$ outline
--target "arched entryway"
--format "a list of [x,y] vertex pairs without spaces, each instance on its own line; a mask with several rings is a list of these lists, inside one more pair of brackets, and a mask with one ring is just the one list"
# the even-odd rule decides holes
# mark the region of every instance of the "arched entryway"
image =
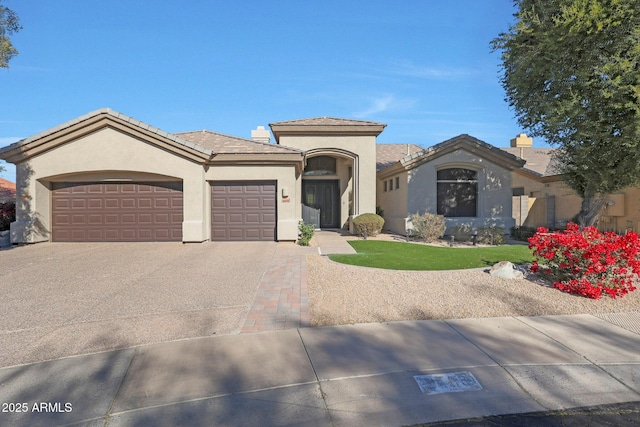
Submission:
[[319,149],[308,151],[302,182],[302,216],[305,223],[314,225],[318,228],[342,228],[348,224],[349,217],[357,213],[357,178],[358,156],[346,150],[334,149]]

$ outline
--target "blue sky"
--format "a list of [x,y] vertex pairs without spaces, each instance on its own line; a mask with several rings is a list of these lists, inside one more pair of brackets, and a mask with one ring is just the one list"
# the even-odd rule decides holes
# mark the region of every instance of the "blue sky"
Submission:
[[[112,0],[108,1],[53,0],[3,0],[3,4],[17,12],[24,28],[11,39],[20,54],[13,59],[8,70],[0,69],[0,147],[99,108],[109,107],[169,132],[205,129],[249,138],[251,128],[277,121],[319,116],[328,116],[377,121],[388,125],[377,141],[384,143],[411,143],[427,147],[465,132],[497,146],[509,146],[509,140],[522,131],[505,101],[499,81],[499,54],[490,52],[490,40],[509,28],[515,10],[511,0],[319,1]],[[3,164],[7,169],[0,176],[15,180],[13,165]]]

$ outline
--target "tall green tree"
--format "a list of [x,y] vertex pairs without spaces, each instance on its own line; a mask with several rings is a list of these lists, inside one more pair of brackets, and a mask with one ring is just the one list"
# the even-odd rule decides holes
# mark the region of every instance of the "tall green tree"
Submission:
[[596,224],[608,194],[636,184],[640,183],[640,0],[514,0],[518,10],[510,28],[492,41],[493,50],[501,51],[502,69],[501,83],[506,92],[506,100],[514,110],[518,122],[534,136],[542,137],[555,147],[555,156],[565,181],[583,200],[577,219],[581,226]]
[[9,62],[18,52],[12,44],[9,36],[23,28],[19,25],[19,19],[16,13],[12,10],[0,4],[0,67],[5,68],[9,68]]

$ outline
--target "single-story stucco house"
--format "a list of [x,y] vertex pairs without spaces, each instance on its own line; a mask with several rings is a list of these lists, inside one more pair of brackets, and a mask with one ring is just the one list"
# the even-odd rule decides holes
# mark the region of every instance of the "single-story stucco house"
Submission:
[[318,226],[332,228],[348,227],[350,217],[376,210],[376,138],[386,125],[373,122],[322,117],[274,123],[270,125],[276,141],[270,144],[270,131],[260,127],[252,132],[252,139],[245,139],[204,130],[171,134],[105,107],[0,149],[0,158],[16,164],[17,204],[16,221],[11,224],[11,242],[16,243],[50,241],[165,241],[200,242],[208,240],[264,240],[297,241],[303,203],[320,210]]
[[0,158],[16,165],[16,221],[10,225],[12,243],[79,241],[171,241],[186,242],[256,240],[296,241],[298,237],[298,226],[301,219],[320,228],[350,228],[354,216],[383,210],[386,230],[405,234],[410,214],[429,212],[445,215],[448,226],[471,227],[496,226],[508,231],[513,225],[526,224],[526,216],[539,210],[532,201],[548,197],[549,179],[532,160],[531,170],[526,157],[535,157],[528,139],[524,134],[513,140],[509,149],[500,149],[469,135],[461,135],[426,149],[410,144],[377,144],[376,139],[387,125],[378,122],[323,117],[276,122],[251,131],[251,140],[205,130],[169,133],[105,107],[0,149]]

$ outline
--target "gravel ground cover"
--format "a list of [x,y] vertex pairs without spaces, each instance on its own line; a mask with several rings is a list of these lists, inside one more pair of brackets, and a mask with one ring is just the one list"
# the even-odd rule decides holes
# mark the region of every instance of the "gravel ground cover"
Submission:
[[640,311],[640,291],[633,292],[622,298],[616,299],[604,297],[599,300],[593,300],[560,292],[531,273],[523,280],[510,280],[493,277],[484,269],[448,271],[401,271],[352,266],[336,263],[325,257],[311,254],[307,259],[307,272],[312,326],[364,323],[404,320],[451,319],[457,318],[546,315],[585,313],[589,314]]

